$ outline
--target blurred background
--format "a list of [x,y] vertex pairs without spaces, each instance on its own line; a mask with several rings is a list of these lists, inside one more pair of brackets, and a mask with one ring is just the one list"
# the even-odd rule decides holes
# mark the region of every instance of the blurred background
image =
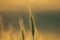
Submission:
[[[32,32],[31,28],[32,30],[30,23],[31,25],[30,20],[30,12],[33,17],[33,20],[34,24],[33,22],[34,26],[34,31],[35,29],[34,34],[34,40],[60,40],[60,0],[0,0],[0,40],[23,40],[24,37],[24,40],[33,40],[32,36]],[[23,32],[24,36],[22,39],[22,31],[20,30],[23,30],[24,34]]]

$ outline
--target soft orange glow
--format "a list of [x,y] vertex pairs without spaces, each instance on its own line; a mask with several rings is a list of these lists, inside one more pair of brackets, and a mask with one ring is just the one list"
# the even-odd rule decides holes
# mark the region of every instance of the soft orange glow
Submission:
[[38,9],[43,10],[60,10],[60,0],[6,0],[4,1],[0,0],[0,11],[6,10],[15,11],[19,11],[24,10],[25,7],[25,11],[27,9],[27,5],[32,4],[30,5],[34,8],[31,9],[35,9],[38,10],[36,9],[40,10]]
[[[4,1],[0,0],[0,11],[6,11],[4,10],[15,11],[21,11],[22,10],[23,12],[24,9],[28,9],[29,13],[33,13],[30,11],[35,10],[39,11],[42,10],[60,10],[60,3],[57,1],[52,1],[48,0],[50,1],[46,0],[32,0],[34,1],[30,0],[32,1],[28,0],[22,0],[24,1],[20,0],[8,0]],[[24,26],[23,19],[19,19],[19,25],[20,29],[17,31],[15,31],[12,24],[10,23],[8,24],[9,30],[8,31],[4,30],[3,29],[4,26],[2,21],[2,17],[0,17],[0,40],[23,40],[22,35],[22,29],[24,33],[24,39],[27,40],[32,40],[32,34],[31,29],[27,30],[24,28]],[[60,40],[60,34],[57,34],[53,32],[42,32],[36,28],[38,26],[35,26],[34,30],[35,28],[35,31],[34,40]],[[28,5],[32,6],[30,7],[32,8],[27,8]],[[31,28],[31,27],[30,26],[30,28]]]

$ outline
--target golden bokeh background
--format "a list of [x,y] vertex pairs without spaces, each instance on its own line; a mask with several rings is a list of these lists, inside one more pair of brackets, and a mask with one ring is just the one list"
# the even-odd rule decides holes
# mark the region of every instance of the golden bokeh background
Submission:
[[[24,40],[33,40],[33,37],[32,37],[32,32],[31,32],[32,30],[31,30],[31,27],[29,26],[29,28],[28,27],[26,29],[25,24],[28,25],[28,23],[30,23],[30,21],[28,21],[28,23],[26,22],[24,23],[24,20],[27,21],[26,19],[25,16],[24,16],[25,14],[24,13],[26,13],[26,16],[28,18],[28,20],[31,20],[29,19],[29,13],[33,14],[33,13],[36,13],[36,14],[40,15],[41,13],[39,13],[39,12],[52,11],[56,12],[57,11],[57,13],[55,14],[55,13],[50,13],[54,15],[57,16],[56,14],[58,14],[59,15],[56,19],[58,18],[59,19],[59,22],[60,22],[60,19],[59,18],[60,18],[60,13],[59,13],[60,12],[60,0],[0,0],[0,40],[23,40],[23,38],[22,38],[22,29],[24,33]],[[59,29],[58,28],[56,28],[57,29],[57,32],[55,32],[56,30],[55,31],[53,31],[54,30],[54,27],[51,26],[53,28],[53,30],[52,29],[50,29],[51,31],[48,30],[46,31],[41,28],[39,29],[36,22],[35,22],[35,20],[33,20],[35,25],[34,25],[34,30],[36,30],[34,31],[36,33],[34,34],[34,40],[60,40],[60,32],[59,32],[60,30],[59,29],[60,29],[60,26],[59,26]],[[18,30],[16,30],[17,27],[14,28],[14,25],[16,26],[17,25],[17,23],[19,24]],[[5,27],[5,26],[7,24],[8,27]],[[4,23],[4,21],[9,23]],[[36,12],[38,12],[37,14]],[[36,16],[37,18],[38,16]],[[17,22],[15,23],[15,21]],[[42,29],[41,31],[40,29]],[[52,17],[51,18],[53,19]],[[22,18],[25,18],[25,19]],[[38,20],[39,18],[37,19]],[[57,23],[60,24],[60,23]],[[42,25],[45,26],[45,25]],[[45,28],[48,29],[48,28]],[[13,12],[11,13],[11,12]],[[23,12],[21,13],[21,12]],[[21,14],[23,14],[21,15]],[[22,15],[24,15],[22,16]],[[34,18],[34,16],[33,17]],[[18,18],[20,18],[18,19]],[[54,20],[56,20],[54,19]],[[41,25],[39,24],[39,25]],[[49,26],[49,27],[51,27]],[[59,11],[59,12],[58,11]],[[15,12],[15,13],[14,12]],[[39,14],[38,13],[39,13]],[[49,14],[49,13],[48,13]],[[27,15],[28,15],[28,16]],[[31,15],[30,15],[31,16]],[[49,15],[48,15],[49,16]],[[52,16],[52,15],[51,15]],[[20,16],[21,16],[21,17]],[[23,17],[24,16],[24,17]],[[42,18],[41,18],[42,19]],[[44,19],[43,19],[44,20]],[[16,20],[17,20],[17,21]],[[14,23],[13,22],[14,22]],[[15,23],[15,24],[14,23]],[[14,25],[13,25],[14,24]],[[30,24],[29,24],[30,25]],[[5,28],[4,27],[5,27]],[[59,31],[58,30],[59,30]]]
[[33,11],[34,10],[60,10],[60,0],[0,0],[0,9],[1,11],[8,10],[17,11],[26,10],[28,5],[31,5]]

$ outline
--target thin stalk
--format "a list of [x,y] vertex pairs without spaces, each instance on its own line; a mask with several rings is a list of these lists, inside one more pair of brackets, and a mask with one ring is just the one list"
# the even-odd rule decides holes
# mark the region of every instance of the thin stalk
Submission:
[[29,16],[30,18],[30,22],[32,30],[32,34],[33,40],[34,40],[34,26],[32,14],[31,7],[31,5],[28,5]]
[[22,39],[24,40],[24,33],[22,29]]
[[34,40],[34,25],[32,17],[31,16],[31,20],[32,32],[33,40]]

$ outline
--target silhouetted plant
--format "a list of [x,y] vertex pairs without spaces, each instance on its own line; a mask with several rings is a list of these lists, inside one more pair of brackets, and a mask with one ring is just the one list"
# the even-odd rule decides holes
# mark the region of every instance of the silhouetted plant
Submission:
[[24,40],[24,33],[22,29],[22,39]]
[[34,27],[33,18],[31,16],[31,20],[32,32],[33,40],[34,40]]

